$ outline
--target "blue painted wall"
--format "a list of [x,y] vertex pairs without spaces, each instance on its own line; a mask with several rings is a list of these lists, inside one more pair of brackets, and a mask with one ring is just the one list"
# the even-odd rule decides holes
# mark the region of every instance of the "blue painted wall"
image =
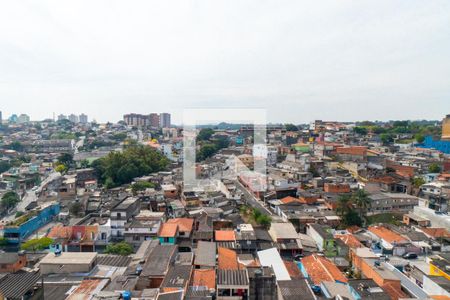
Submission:
[[419,144],[418,146],[420,147],[427,148],[433,148],[447,154],[450,154],[450,141],[435,140],[434,141],[432,136],[426,136],[423,144]]
[[53,204],[41,210],[38,214],[19,226],[5,226],[4,231],[4,237],[7,238],[8,242],[12,244],[19,244],[24,239],[30,235],[41,227],[47,224],[52,221],[53,217],[59,214],[60,210],[60,204]]

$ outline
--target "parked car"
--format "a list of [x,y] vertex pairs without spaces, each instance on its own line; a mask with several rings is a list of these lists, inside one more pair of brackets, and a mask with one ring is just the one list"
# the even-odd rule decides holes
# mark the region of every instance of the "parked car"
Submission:
[[412,252],[407,252],[409,253],[405,253],[402,257],[405,259],[414,259],[418,258],[418,255],[417,254]]

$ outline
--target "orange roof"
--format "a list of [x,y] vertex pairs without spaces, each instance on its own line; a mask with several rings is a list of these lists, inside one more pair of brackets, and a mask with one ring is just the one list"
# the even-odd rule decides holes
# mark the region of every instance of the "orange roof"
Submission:
[[382,287],[385,291],[391,298],[392,299],[397,300],[403,298],[408,298],[408,295],[403,292],[400,287],[395,286],[395,283],[389,282],[385,284]]
[[236,252],[230,249],[219,247],[218,250],[218,269],[227,270],[237,270],[239,269],[239,265],[237,260],[237,256]]
[[450,237],[450,233],[444,228],[434,228],[431,227],[427,228],[422,228],[421,230],[426,234],[435,238],[444,237]]
[[363,246],[357,238],[351,234],[344,234],[342,235],[337,235],[334,237],[341,239],[345,244],[351,248],[358,248],[363,247]]
[[316,285],[320,285],[324,281],[333,281],[348,282],[347,278],[343,275],[336,265],[324,257],[315,254],[302,258],[301,261],[305,269],[309,276]]
[[215,279],[216,278],[215,271],[214,269],[195,269],[193,273],[192,286],[205,286],[210,289],[215,289],[216,282]]
[[371,226],[367,229],[382,239],[389,243],[393,243],[404,242],[407,240],[405,238],[398,234],[385,227],[381,226]]
[[235,236],[235,232],[232,230],[216,230],[215,233],[215,240],[218,241],[234,241],[236,240]]
[[336,148],[336,152],[339,154],[358,155],[362,156],[366,154],[367,148],[368,147],[362,146],[352,146],[350,147],[340,147]]
[[291,203],[294,202],[299,202],[301,201],[297,198],[291,196],[287,196],[287,197],[281,199],[280,201],[285,204]]
[[56,227],[52,227],[50,231],[47,235],[47,237],[54,239],[70,239],[70,238],[72,235],[72,227],[70,226],[54,226]]
[[175,237],[178,229],[178,225],[177,224],[165,223],[161,226],[160,230],[159,237]]
[[291,261],[289,261],[283,260],[284,264],[291,278],[295,279],[296,278],[301,278],[302,276],[302,274],[300,272],[300,270],[295,262]]
[[172,224],[177,224],[178,226],[178,230],[181,232],[191,232],[193,228],[193,226],[194,220],[189,218],[177,218],[173,219],[169,219],[167,222],[167,223]]
[[369,180],[369,182],[377,182],[387,184],[392,184],[397,182],[399,181],[390,176],[381,176],[383,177],[374,178]]

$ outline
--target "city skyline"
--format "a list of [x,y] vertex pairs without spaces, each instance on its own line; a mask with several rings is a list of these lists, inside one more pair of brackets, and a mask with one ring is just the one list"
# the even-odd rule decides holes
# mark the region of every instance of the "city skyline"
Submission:
[[[133,6],[99,1],[86,15],[83,1],[69,5],[56,3],[50,5],[45,1],[38,4],[4,3],[0,10],[0,26],[10,29],[0,32],[0,91],[3,114],[26,113],[36,120],[52,117],[52,111],[66,114],[83,112],[100,122],[117,121],[127,112],[168,111],[173,115],[173,123],[180,125],[184,108],[260,108],[269,110],[268,122],[304,123],[316,119],[350,120],[436,119],[449,110],[450,85],[449,36],[450,3],[446,1],[420,2],[379,1],[371,3],[347,2],[300,3],[254,2],[235,4],[219,1],[211,3],[182,2],[178,5],[153,2],[135,2]],[[78,15],[83,15],[85,21],[80,25]]]

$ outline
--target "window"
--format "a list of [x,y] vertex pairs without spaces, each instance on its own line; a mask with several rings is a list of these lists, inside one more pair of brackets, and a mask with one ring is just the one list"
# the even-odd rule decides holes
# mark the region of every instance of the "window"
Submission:
[[140,241],[140,236],[136,235],[133,236],[133,241]]

